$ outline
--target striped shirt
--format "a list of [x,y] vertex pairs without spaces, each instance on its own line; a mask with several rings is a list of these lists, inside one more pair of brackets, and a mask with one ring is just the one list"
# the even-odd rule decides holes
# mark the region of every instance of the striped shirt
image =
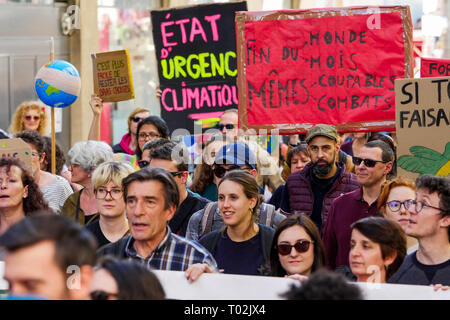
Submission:
[[184,271],[191,265],[197,263],[205,263],[209,265],[213,271],[218,272],[217,264],[214,258],[204,247],[199,244],[172,233],[169,227],[167,227],[167,234],[163,240],[159,245],[148,257],[144,258],[139,255],[134,247],[134,239],[131,235],[123,240],[127,242],[125,248],[125,253],[127,257],[138,260],[145,263],[150,269],[178,271]]

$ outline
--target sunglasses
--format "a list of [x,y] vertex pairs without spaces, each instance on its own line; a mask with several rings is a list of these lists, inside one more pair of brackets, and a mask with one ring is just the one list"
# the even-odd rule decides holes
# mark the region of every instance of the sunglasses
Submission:
[[92,300],[108,300],[108,298],[113,297],[117,297],[117,294],[111,293],[106,292],[101,290],[97,290],[90,293],[90,296]]
[[142,168],[143,168],[147,167],[150,163],[150,162],[145,160],[141,160],[137,162],[139,167]]
[[218,124],[216,127],[217,129],[221,131],[225,128],[228,130],[232,130],[234,127],[234,125],[232,124]]
[[288,255],[291,253],[292,247],[294,247],[297,252],[300,253],[304,253],[308,251],[310,247],[310,244],[314,242],[313,241],[303,240],[298,240],[294,245],[286,244],[278,244],[277,247],[278,253],[283,256]]
[[26,115],[25,118],[25,120],[30,121],[33,119],[34,121],[38,121],[40,118],[40,116],[36,116]]
[[225,174],[229,171],[241,169],[243,170],[247,169],[245,166],[241,167],[236,165],[232,165],[227,169],[221,166],[217,166],[213,167],[213,172],[215,176],[219,178],[223,178]]
[[183,174],[184,171],[179,171],[177,172],[168,172],[174,177],[178,176],[182,174]]
[[135,116],[132,116],[131,119],[133,122],[138,123],[144,119],[144,118],[139,117]]
[[388,162],[384,161],[369,159],[364,159],[357,157],[353,156],[352,159],[353,164],[357,166],[358,166],[363,162],[366,167],[370,167],[371,168],[375,166],[377,162],[386,163]]

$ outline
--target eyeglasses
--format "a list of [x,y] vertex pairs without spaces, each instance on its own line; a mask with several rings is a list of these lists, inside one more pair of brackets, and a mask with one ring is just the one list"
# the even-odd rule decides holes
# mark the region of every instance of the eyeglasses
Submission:
[[377,162],[386,163],[388,162],[384,161],[369,159],[364,159],[357,157],[353,156],[352,159],[353,165],[354,163],[357,167],[358,166],[362,163],[360,162],[364,162],[364,165],[371,168],[375,166]]
[[40,120],[40,116],[35,116],[27,115],[23,118],[25,118],[25,120],[30,121],[33,119],[35,121],[36,121]]
[[154,138],[158,137],[159,139],[160,135],[159,134],[151,132],[152,133],[139,133],[139,139],[144,140],[148,138]]
[[437,207],[431,206],[421,201],[411,200],[411,204],[414,205],[415,205],[415,209],[417,213],[421,212],[424,207],[427,207],[435,209],[440,211],[444,212],[446,211],[442,209]]
[[35,158],[38,157],[39,157],[43,154],[41,153],[35,152],[31,152],[31,156]]
[[139,167],[142,169],[143,168],[147,167],[150,163],[149,161],[145,160],[141,160],[137,162]]
[[177,172],[168,172],[174,177],[178,176],[182,174],[183,174],[184,171],[179,171]]
[[117,294],[113,293],[109,293],[101,290],[97,290],[90,293],[90,296],[92,300],[108,300],[108,298],[113,297],[117,298]]
[[303,240],[298,240],[294,245],[286,244],[278,244],[277,247],[278,253],[283,256],[287,255],[291,253],[292,247],[296,248],[294,249],[299,253],[304,253],[308,251],[311,243],[315,243],[313,241]]
[[221,131],[225,128],[228,130],[232,130],[234,127],[234,125],[232,124],[218,124],[216,127],[217,129]]
[[122,197],[122,190],[118,189],[113,189],[109,191],[105,188],[100,188],[102,187],[95,189],[96,198],[99,199],[105,199],[107,196],[109,194],[111,198],[116,200]]
[[229,171],[240,169],[243,170],[248,168],[244,166],[241,167],[236,165],[232,165],[227,169],[221,166],[214,166],[213,168],[213,172],[215,176],[219,178],[223,178],[225,174]]
[[133,122],[138,123],[144,119],[144,118],[139,117],[135,116],[132,116],[131,119]]
[[394,200],[387,202],[387,205],[391,211],[395,212],[400,210],[402,205],[402,203],[407,211],[413,203],[415,201],[411,199],[409,199],[402,202],[398,200]]

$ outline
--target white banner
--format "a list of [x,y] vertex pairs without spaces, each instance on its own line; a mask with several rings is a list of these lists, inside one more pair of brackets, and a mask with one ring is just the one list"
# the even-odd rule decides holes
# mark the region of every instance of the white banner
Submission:
[[[254,276],[248,276],[224,274],[204,274],[196,281],[190,284],[185,277],[184,272],[174,271],[159,271],[154,271],[160,280],[166,293],[167,298],[171,299],[186,300],[278,300],[283,299],[278,295],[285,292],[289,289],[291,284],[298,284],[299,281],[286,278]],[[434,292],[434,288],[427,286],[388,284],[356,283],[361,289],[366,300],[450,300],[450,290]]]

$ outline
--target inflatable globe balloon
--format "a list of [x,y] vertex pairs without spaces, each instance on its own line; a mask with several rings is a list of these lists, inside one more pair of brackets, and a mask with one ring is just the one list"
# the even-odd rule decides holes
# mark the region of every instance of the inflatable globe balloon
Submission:
[[35,90],[40,100],[46,105],[51,107],[62,108],[69,106],[75,102],[79,95],[81,86],[81,80],[77,69],[71,64],[62,60],[57,60],[44,65],[38,72],[35,79]]

